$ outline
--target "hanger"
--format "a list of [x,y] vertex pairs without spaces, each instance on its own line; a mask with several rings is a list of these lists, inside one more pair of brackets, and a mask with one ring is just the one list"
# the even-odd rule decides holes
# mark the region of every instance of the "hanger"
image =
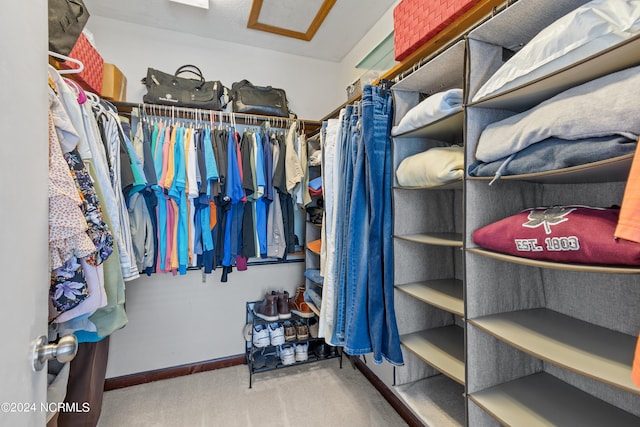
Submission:
[[76,95],[77,100],[79,104],[84,104],[87,100],[88,99],[86,94],[82,88],[80,87],[78,83],[72,80],[67,78],[63,78],[64,81],[71,89]]
[[78,74],[84,70],[84,64],[80,61],[74,58],[69,57],[52,51],[48,51],[48,55],[53,57],[64,61],[68,61],[79,66],[75,68],[67,70],[58,70],[59,75],[68,74]]

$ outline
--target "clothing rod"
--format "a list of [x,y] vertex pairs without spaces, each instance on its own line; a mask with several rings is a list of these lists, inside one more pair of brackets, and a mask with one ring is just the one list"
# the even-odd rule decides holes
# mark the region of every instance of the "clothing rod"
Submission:
[[210,119],[213,115],[213,119],[220,118],[226,121],[230,121],[232,116],[236,119],[240,119],[244,121],[253,121],[257,120],[275,122],[297,122],[305,126],[309,126],[313,128],[321,126],[321,121],[305,120],[297,118],[289,118],[274,116],[260,115],[208,110],[192,108],[143,103],[111,102],[119,111],[130,112],[134,108],[138,108],[148,115],[160,115],[170,117],[174,114],[178,117],[183,118],[193,117],[196,118]]

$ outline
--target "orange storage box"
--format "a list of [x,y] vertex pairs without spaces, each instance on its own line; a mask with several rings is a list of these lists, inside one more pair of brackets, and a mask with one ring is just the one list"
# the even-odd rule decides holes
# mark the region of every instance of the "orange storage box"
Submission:
[[[89,91],[97,94],[101,93],[102,86],[103,70],[104,60],[92,45],[83,33],[81,33],[69,56],[82,62],[84,66],[84,70],[81,73],[65,75],[79,83],[82,88]],[[78,67],[69,61],[59,63],[60,69],[71,69]]]
[[396,60],[401,61],[450,24],[481,0],[403,0],[394,8],[394,51]]

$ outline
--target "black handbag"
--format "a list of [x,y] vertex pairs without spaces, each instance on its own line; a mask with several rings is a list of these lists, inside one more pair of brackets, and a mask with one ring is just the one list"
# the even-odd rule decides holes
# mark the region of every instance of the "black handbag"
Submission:
[[49,50],[63,55],[68,56],[77,41],[89,18],[89,14],[82,0],[48,0],[48,32]]
[[274,88],[270,86],[265,87],[255,86],[247,80],[243,80],[232,84],[233,111],[238,113],[257,114],[270,116],[289,117],[290,115],[285,90]]
[[[213,110],[222,110],[227,103],[223,104],[222,98],[226,89],[220,81],[206,81],[200,69],[193,65],[183,65],[177,69],[173,75],[148,67],[146,78],[141,80],[147,88],[147,93],[143,97],[143,101],[147,103]],[[184,73],[190,73],[196,75],[198,79],[179,77]]]

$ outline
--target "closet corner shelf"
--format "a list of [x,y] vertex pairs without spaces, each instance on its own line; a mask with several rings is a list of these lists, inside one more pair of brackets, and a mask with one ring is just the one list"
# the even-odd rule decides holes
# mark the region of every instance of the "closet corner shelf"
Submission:
[[495,314],[473,319],[468,319],[468,323],[479,328],[493,336],[529,354],[552,364],[640,396],[640,388],[635,385],[631,379],[631,366],[637,337],[628,335],[582,321],[548,309],[540,308]]
[[411,242],[437,246],[461,247],[463,246],[462,235],[459,233],[429,233],[427,234],[421,234],[399,235],[395,236],[395,238]]
[[557,94],[569,88],[617,71],[640,64],[640,34],[633,37],[593,55],[550,74],[514,88],[467,104],[470,107],[476,107],[503,109],[508,109],[517,112],[522,112]]
[[[512,180],[554,184],[590,183],[627,181],[634,154],[627,154],[621,156],[581,165],[560,169],[548,171],[517,175],[505,175],[500,177],[500,180]],[[483,177],[469,176],[467,180],[489,181],[495,178],[492,176],[481,176]]]
[[466,248],[466,252],[482,255],[494,259],[527,266],[542,268],[571,271],[582,272],[604,273],[611,274],[640,274],[640,266],[636,267],[626,266],[606,266],[598,265],[578,264],[560,263],[548,261],[535,260],[501,253],[479,248]]
[[464,112],[462,110],[456,113],[439,119],[425,125],[417,129],[405,132],[397,135],[393,135],[393,138],[398,139],[417,137],[426,138],[449,142],[457,140],[462,141],[464,117]]
[[418,282],[396,285],[398,290],[419,300],[464,318],[463,284],[461,280],[455,279],[437,279]]
[[405,334],[400,337],[401,344],[418,357],[428,364],[460,384],[465,385],[464,340],[464,329],[458,326],[452,325]]
[[510,426],[521,425],[532,427],[539,427],[552,425],[561,426],[599,427],[607,425],[619,427],[635,426],[640,425],[640,419],[627,412],[594,397],[546,373],[542,372],[524,377],[477,392],[469,394],[469,399],[482,408],[502,424]]
[[416,187],[398,186],[394,186],[394,190],[400,190],[417,191],[421,190],[426,191],[451,190],[463,190],[463,180],[461,179],[459,180],[440,185],[437,185],[429,187]]

